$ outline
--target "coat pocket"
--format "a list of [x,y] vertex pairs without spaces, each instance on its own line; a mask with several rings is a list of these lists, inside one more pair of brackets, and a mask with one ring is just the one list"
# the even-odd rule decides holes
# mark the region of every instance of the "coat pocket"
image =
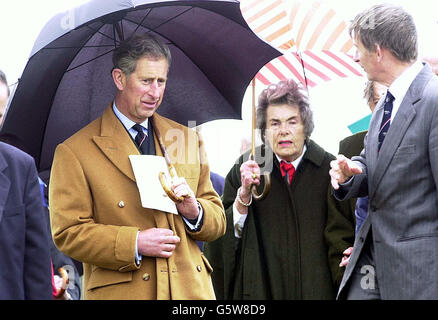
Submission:
[[132,281],[132,272],[121,272],[97,267],[92,269],[93,270],[90,276],[87,289],[92,290],[99,288],[104,287],[111,285],[123,283]]
[[407,145],[403,146],[399,146],[394,155],[394,157],[404,157],[410,155],[415,154],[415,149],[416,151],[415,145]]
[[397,242],[402,242],[418,240],[426,238],[434,238],[438,237],[438,233],[434,232],[434,233],[421,234],[413,235],[402,236],[397,239]]
[[3,211],[3,216],[5,217],[9,217],[17,215],[24,214],[25,208],[25,206],[23,205],[18,205],[20,206],[9,207],[5,207],[1,208],[0,206],[0,211]]

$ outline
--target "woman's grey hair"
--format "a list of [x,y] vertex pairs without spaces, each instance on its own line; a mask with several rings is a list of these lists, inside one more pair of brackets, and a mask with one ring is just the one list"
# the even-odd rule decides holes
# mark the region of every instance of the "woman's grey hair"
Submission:
[[309,104],[307,96],[303,93],[298,84],[294,81],[289,79],[289,80],[280,81],[279,83],[270,85],[265,89],[262,92],[259,97],[257,111],[257,127],[260,131],[262,141],[265,143],[265,139],[267,108],[272,105],[279,105],[286,104],[292,106],[298,106],[301,118],[303,123],[306,140],[308,140],[314,128],[313,114]]
[[416,60],[418,56],[417,32],[415,24],[411,15],[406,12],[402,7],[390,4],[378,4],[358,14],[354,19],[350,26],[349,30],[350,36],[360,39],[361,42],[368,51],[375,52],[375,44],[387,49],[399,60],[403,62],[411,62]]
[[376,93],[375,92],[375,85],[374,87],[375,82],[371,80],[369,82],[368,80],[364,89],[364,96],[363,96],[368,105],[369,105],[372,100],[373,102]]
[[135,71],[139,59],[146,57],[146,58],[157,59],[165,58],[168,64],[168,68],[170,68],[171,60],[171,55],[169,47],[150,34],[144,33],[143,34],[134,35],[134,36],[126,40],[121,42],[120,46],[114,50],[112,59],[114,67],[122,70],[125,75],[129,75]]

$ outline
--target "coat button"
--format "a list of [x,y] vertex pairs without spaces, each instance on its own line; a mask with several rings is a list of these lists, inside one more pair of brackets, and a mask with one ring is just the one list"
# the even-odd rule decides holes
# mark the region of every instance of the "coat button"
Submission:
[[148,281],[150,279],[150,275],[148,273],[144,273],[142,277],[142,278],[144,281]]
[[198,264],[196,268],[198,272],[201,272],[202,271],[202,267],[199,265]]
[[126,205],[125,204],[124,201],[120,201],[118,204],[119,207],[122,208]]

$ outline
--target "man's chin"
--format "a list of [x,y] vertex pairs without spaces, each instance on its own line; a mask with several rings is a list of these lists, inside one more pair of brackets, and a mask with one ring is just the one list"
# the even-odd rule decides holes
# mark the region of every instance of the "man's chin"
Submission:
[[154,107],[156,108],[146,109],[144,108],[142,111],[142,115],[141,113],[142,118],[146,118],[145,119],[150,117],[154,114],[158,107]]

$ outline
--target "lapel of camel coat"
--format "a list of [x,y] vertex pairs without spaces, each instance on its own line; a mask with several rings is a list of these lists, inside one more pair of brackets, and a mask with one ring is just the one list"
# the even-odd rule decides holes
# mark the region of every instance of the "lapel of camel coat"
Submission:
[[93,140],[99,148],[114,165],[125,175],[135,182],[135,179],[131,164],[128,155],[136,155],[140,154],[134,142],[127,131],[112,110],[112,102],[104,112],[101,119],[101,128],[100,135],[93,137]]

